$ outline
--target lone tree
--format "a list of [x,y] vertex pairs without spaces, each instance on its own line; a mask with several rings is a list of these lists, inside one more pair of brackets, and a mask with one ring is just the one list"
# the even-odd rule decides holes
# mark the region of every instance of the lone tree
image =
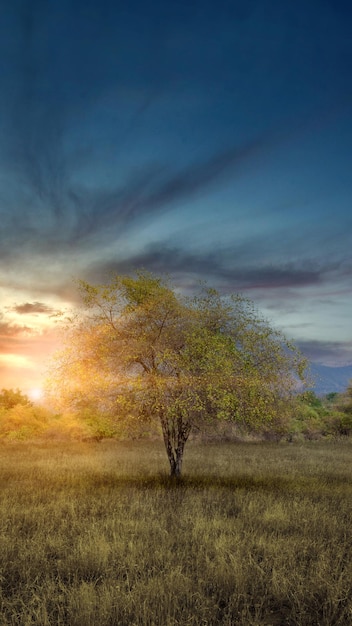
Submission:
[[84,311],[68,321],[65,331],[65,349],[60,353],[53,379],[58,392],[79,404],[89,399],[117,415],[129,415],[143,419],[157,419],[161,426],[172,477],[181,475],[184,448],[193,427],[199,428],[209,419],[233,421],[251,426],[273,421],[281,415],[299,380],[303,379],[306,363],[295,347],[258,315],[252,302],[238,295],[223,297],[214,289],[204,288],[198,297],[188,298],[178,294],[165,280],[142,271],[134,277],[117,275],[109,285],[92,285],[80,280],[79,286],[84,306]]

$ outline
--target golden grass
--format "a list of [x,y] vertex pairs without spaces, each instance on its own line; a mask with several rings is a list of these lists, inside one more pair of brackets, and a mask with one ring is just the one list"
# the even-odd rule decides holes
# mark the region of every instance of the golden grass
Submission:
[[100,444],[10,444],[1,446],[0,475],[0,625],[37,626],[209,626],[214,625],[289,626],[347,626],[352,623],[352,552],[351,531],[352,495],[352,443],[270,444],[189,444],[186,450],[183,480],[176,482],[169,479],[165,453],[160,442],[123,442],[105,441]]

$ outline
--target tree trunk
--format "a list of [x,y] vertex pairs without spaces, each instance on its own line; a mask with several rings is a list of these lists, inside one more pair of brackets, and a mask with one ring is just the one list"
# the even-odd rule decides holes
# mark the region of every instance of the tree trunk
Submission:
[[174,454],[174,458],[172,466],[170,463],[170,475],[176,477],[180,477],[181,475],[183,458],[184,446],[186,442],[181,442],[178,446]]
[[171,429],[166,418],[161,420],[162,429],[165,446],[170,466],[170,476],[178,479],[181,475],[184,449],[190,430],[190,426],[182,424],[180,420],[176,432]]

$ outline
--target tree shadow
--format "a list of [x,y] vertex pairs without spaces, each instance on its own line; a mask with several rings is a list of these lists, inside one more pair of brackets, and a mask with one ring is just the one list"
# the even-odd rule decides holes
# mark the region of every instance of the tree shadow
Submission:
[[[144,476],[118,476],[111,474],[104,476],[98,474],[91,477],[90,481],[96,488],[108,486],[125,489],[131,488],[152,491],[177,491],[219,489],[232,491],[243,490],[276,492],[289,491],[297,487],[297,480],[289,477],[273,476],[255,478],[244,474],[236,476],[216,476],[211,474],[197,475],[186,474],[180,477],[173,477],[166,474],[160,474]],[[306,489],[309,489],[309,485],[305,482]]]

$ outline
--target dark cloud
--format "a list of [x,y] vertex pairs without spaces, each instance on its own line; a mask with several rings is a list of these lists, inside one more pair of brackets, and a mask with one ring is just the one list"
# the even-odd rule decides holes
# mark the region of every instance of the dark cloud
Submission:
[[327,265],[323,267],[302,262],[292,263],[282,263],[275,265],[265,265],[254,267],[244,265],[241,259],[241,250],[237,253],[236,248],[226,249],[208,253],[192,253],[180,248],[160,244],[156,244],[129,258],[99,264],[95,264],[88,269],[88,274],[95,280],[106,280],[107,277],[115,272],[120,273],[128,272],[134,269],[143,267],[156,273],[168,273],[172,275],[186,275],[191,273],[195,275],[208,278],[222,284],[224,288],[236,290],[265,289],[277,289],[320,285],[331,268]]
[[35,314],[49,314],[51,315],[56,313],[55,309],[49,306],[44,303],[38,302],[33,302],[31,303],[27,302],[22,304],[13,306],[12,309],[13,311],[19,314],[28,314],[26,313]]
[[322,362],[331,365],[348,365],[352,364],[352,342],[341,341],[307,340],[299,340],[295,342],[301,350],[311,361],[318,362]]

